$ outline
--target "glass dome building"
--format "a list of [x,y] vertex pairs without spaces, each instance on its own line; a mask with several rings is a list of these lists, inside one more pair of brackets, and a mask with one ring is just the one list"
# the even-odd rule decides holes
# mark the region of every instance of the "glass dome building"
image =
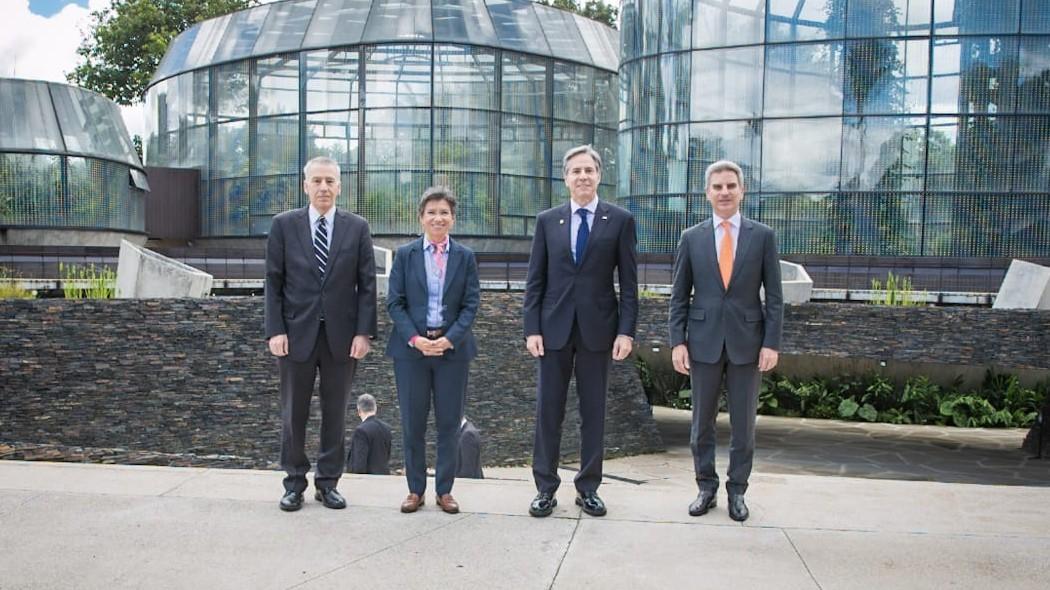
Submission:
[[145,192],[149,190],[145,174],[116,104],[94,92],[60,83],[4,78],[0,79],[0,226],[4,231],[2,244],[21,245],[61,245],[116,246],[123,236],[141,243],[145,241]]
[[620,78],[624,90],[620,126],[619,195],[640,218],[640,246],[650,252],[673,252],[681,229],[711,214],[704,197],[704,169],[715,160],[729,157],[743,166],[747,191],[743,212],[778,229],[781,254],[895,257],[1050,257],[1050,2],[1033,0],[623,0]]
[[450,185],[459,197],[456,234],[481,238],[522,239],[530,235],[535,214],[566,195],[561,176],[561,153],[574,144],[593,143],[606,159],[605,194],[614,194],[616,154],[618,35],[608,27],[566,12],[520,0],[284,0],[201,22],[173,40],[147,91],[148,165],[200,169],[200,237],[249,237],[266,235],[273,214],[302,205],[301,168],[309,158],[323,154],[339,161],[344,174],[339,205],[367,217],[375,235],[418,234],[416,203],[423,190],[435,182]]

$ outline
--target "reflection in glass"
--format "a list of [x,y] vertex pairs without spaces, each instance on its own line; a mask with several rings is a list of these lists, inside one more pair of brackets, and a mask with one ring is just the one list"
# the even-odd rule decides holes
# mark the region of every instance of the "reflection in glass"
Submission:
[[138,165],[139,161],[116,104],[96,94],[84,91],[74,87],[56,84],[51,86],[50,90],[66,150],[71,152],[89,154],[118,159],[127,163]]
[[299,61],[297,57],[278,56],[259,59],[256,63],[256,74],[253,80],[255,87],[254,95],[257,99],[256,116],[262,116],[276,114],[294,113],[299,111]]
[[81,212],[72,212],[64,193],[62,181],[62,158],[55,155],[0,153],[0,195],[9,200],[6,208],[0,208],[0,224],[19,226],[88,225],[78,219]]
[[760,43],[764,40],[765,22],[765,0],[694,0],[692,25],[693,33],[693,46],[699,48]]
[[218,45],[212,59],[216,61],[231,61],[244,58],[250,55],[269,11],[270,6],[264,6],[253,9],[240,11],[233,13],[222,40]]
[[866,0],[847,3],[847,37],[890,37],[908,35],[930,35],[931,0]]
[[338,162],[342,170],[356,170],[358,163],[358,136],[357,131],[361,128],[358,124],[358,111],[345,111],[311,115],[307,116],[306,141],[306,152],[305,156],[307,160],[317,156],[326,156]]
[[769,0],[768,6],[766,39],[770,42],[789,41],[799,41],[841,38],[845,31],[845,13],[847,3],[836,0]]
[[896,41],[891,39],[865,39],[845,42],[845,52],[844,108],[847,112],[872,114],[881,113],[923,113],[926,109],[929,54],[929,40]]
[[213,69],[214,81],[212,88],[213,96],[217,106],[216,115],[218,119],[240,118],[248,116],[249,110],[248,98],[249,94],[249,77],[248,72],[249,62],[244,61],[218,66]]
[[690,48],[692,40],[691,0],[646,0],[654,3],[658,2],[662,5],[660,9],[661,28],[660,32],[661,42],[660,52],[667,52],[686,49]]
[[371,171],[364,174],[364,191],[359,200],[359,214],[368,219],[371,231],[376,234],[388,234],[417,235],[419,231],[417,208],[418,201],[424,190],[431,185],[432,179],[430,172],[390,171]]
[[747,118],[760,116],[762,103],[763,47],[745,47],[732,49],[696,51],[692,53],[691,79],[690,114],[692,120]]
[[360,42],[371,7],[371,0],[320,0],[314,15],[302,43],[302,48],[327,47],[334,47],[353,44]]
[[572,64],[559,62],[553,65],[553,109],[552,113],[555,118],[573,121],[584,121],[590,123],[589,118],[593,116],[594,110],[594,68]]
[[256,145],[256,155],[252,162],[252,176],[286,173],[296,174],[298,170],[299,154],[299,115],[292,116],[261,118],[257,120]]
[[[1050,191],[1050,118],[1044,117],[1018,117],[1015,121],[1013,191],[1039,191],[1045,193]],[[1045,198],[1050,204],[1050,197]]]
[[297,0],[277,3],[270,6],[269,14],[259,34],[252,53],[257,55],[295,50],[299,49],[314,12],[316,0]]
[[386,169],[402,169],[406,168],[425,169],[431,167],[430,148],[430,111],[423,109],[378,109],[365,111],[365,166],[367,170]]
[[562,157],[568,150],[581,145],[593,143],[592,132],[594,127],[560,121],[554,121],[552,135],[552,152],[550,176],[555,179],[563,179],[563,166]]
[[249,147],[248,142],[248,122],[243,120],[227,123],[223,123],[215,126],[216,141],[212,165],[213,178],[220,178],[244,176],[248,174]]
[[500,220],[501,235],[510,236],[525,236],[531,234],[529,220],[534,218],[540,212],[551,206],[550,186],[545,178],[538,178],[503,175],[500,179],[501,186],[500,199]]
[[306,107],[309,112],[352,109],[359,107],[360,80],[359,75],[359,59],[357,51],[343,50],[329,51],[328,50],[305,53],[306,65]]
[[[298,174],[276,176],[252,177],[250,184],[250,235],[266,235],[269,231],[273,216],[279,213],[295,208],[299,206],[299,196],[302,192]],[[341,198],[346,190],[344,186],[340,194]],[[341,202],[337,206],[344,206]]]
[[800,45],[766,46],[765,111],[766,116],[787,116],[839,114],[843,107],[843,68],[841,43],[817,43]]
[[539,22],[534,11],[534,6],[532,2],[519,2],[515,0],[485,0],[497,34],[499,38],[501,47],[545,55],[550,55],[551,51]]
[[[1050,113],[1050,37],[1030,37],[1021,39],[1020,50],[1020,62],[1018,78],[1018,112],[1029,113]],[[1050,5],[1046,11],[1050,20]]]
[[471,171],[491,173],[498,169],[498,151],[499,145],[498,114],[454,109],[434,109],[434,169],[438,171]]
[[997,113],[1014,111],[1016,98],[1018,63],[1018,50],[1016,37],[977,37],[957,38],[949,37],[935,39],[933,53],[932,112],[943,113]]
[[[496,197],[497,191],[497,176],[493,174],[485,174],[462,172],[443,172],[434,174],[434,183],[449,186],[457,197],[455,233],[463,235],[484,235],[493,236],[498,234],[498,217]],[[468,199],[460,198],[468,194]]]
[[434,51],[434,105],[479,109],[497,109],[495,79],[496,81],[496,58],[495,51],[490,49],[455,45],[436,45]]
[[498,43],[494,27],[486,9],[484,0],[432,0],[432,10],[435,41],[469,42],[480,45],[496,46]]
[[39,82],[5,79],[0,79],[0,119],[4,122],[0,127],[0,148],[59,150],[63,149],[62,139],[46,84]]
[[934,1],[934,34],[968,34],[1015,33],[1019,28],[1019,10],[1020,0],[961,0],[943,1]]
[[429,0],[372,0],[372,7],[363,36],[362,41],[367,42],[400,40],[405,41],[423,41],[432,39],[432,26]]
[[548,138],[545,119],[539,118],[506,114],[503,118],[501,129],[501,173],[506,174],[519,174],[545,177],[550,170],[546,155]]
[[763,121],[762,154],[762,191],[825,191],[838,189],[841,132],[842,122],[839,118],[821,119],[769,120]]
[[534,3],[533,7],[553,55],[561,57],[575,57],[580,61],[590,62],[591,57],[576,26],[574,18],[570,12]]
[[540,58],[504,52],[502,62],[502,111],[507,112],[543,116],[547,115],[546,99],[547,93],[546,82],[547,60]]
[[710,123],[694,123],[690,125],[690,134],[688,147],[689,177],[688,191],[692,193],[703,194],[706,188],[704,174],[708,165],[722,159],[729,159],[739,164],[744,173],[744,184],[746,192],[757,192],[760,187],[758,175],[760,168],[761,126],[759,120],[747,121],[720,122]]
[[413,106],[429,106],[431,90],[431,45],[389,45],[370,48],[363,51],[366,62],[366,84],[365,103],[366,107]]
[[909,118],[887,117],[865,117],[861,118],[846,118],[843,123],[841,189],[851,191],[860,190],[897,191],[922,190],[925,161],[926,122],[924,117]]

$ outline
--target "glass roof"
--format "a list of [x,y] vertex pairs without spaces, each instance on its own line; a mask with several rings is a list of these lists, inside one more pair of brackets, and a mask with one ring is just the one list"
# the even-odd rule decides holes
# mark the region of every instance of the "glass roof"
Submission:
[[0,127],[0,151],[47,151],[104,158],[124,162],[136,167],[142,167],[117,105],[103,96],[84,89],[59,83],[6,78],[0,78],[0,119],[9,123]]
[[153,78],[153,82],[187,71],[219,63],[284,52],[367,43],[404,42],[452,42],[498,47],[592,65],[601,69],[615,72],[618,66],[618,33],[611,28],[570,13],[524,0],[285,0],[255,7],[198,23],[172,41]]

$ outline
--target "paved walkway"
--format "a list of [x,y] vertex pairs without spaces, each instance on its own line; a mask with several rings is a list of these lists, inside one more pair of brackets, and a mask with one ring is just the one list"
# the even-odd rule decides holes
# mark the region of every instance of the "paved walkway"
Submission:
[[[1046,464],[1020,461],[1012,455],[1013,435],[975,431],[937,444],[938,434],[916,440],[893,427],[854,429],[852,425],[761,419],[759,453],[748,499],[753,516],[743,525],[729,520],[722,495],[717,508],[702,518],[690,518],[685,509],[695,494],[682,412],[657,415],[670,445],[670,452],[608,461],[602,493],[610,514],[601,520],[584,515],[574,506],[571,485],[563,485],[554,517],[534,520],[525,514],[534,491],[527,468],[486,469],[489,480],[458,480],[454,491],[464,510],[453,517],[437,510],[430,495],[422,512],[405,516],[397,510],[406,488],[399,476],[346,476],[339,487],[349,498],[350,508],[332,512],[310,499],[299,513],[282,513],[277,509],[282,473],[260,471],[0,461],[0,589],[31,588],[273,588],[411,588],[612,589],[718,587],[769,589],[930,588],[1045,588],[1050,561],[1050,490],[1021,481],[1044,481]],[[987,485],[814,475],[837,472],[878,477],[999,479],[1000,474],[1014,485]],[[958,460],[951,470],[931,471],[914,457],[927,455],[941,466],[948,456],[964,456],[967,444],[986,458]],[[1001,450],[986,446],[1002,434]],[[888,462],[882,452],[900,457]]]

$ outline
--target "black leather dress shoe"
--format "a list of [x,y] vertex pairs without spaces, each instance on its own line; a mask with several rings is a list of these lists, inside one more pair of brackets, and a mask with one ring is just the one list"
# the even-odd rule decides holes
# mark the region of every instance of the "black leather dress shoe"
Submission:
[[315,494],[315,500],[322,502],[325,507],[333,509],[341,509],[345,508],[347,504],[345,498],[334,488],[318,488]]
[[749,511],[744,500],[743,494],[729,495],[728,502],[729,516],[735,521],[742,522],[748,519],[749,515]]
[[281,510],[290,512],[299,510],[303,504],[303,495],[301,492],[287,491],[281,499],[279,505]]
[[704,515],[712,508],[717,507],[717,495],[715,490],[708,491],[700,491],[696,499],[690,504],[688,509],[689,515],[694,517]]
[[599,497],[596,492],[584,492],[578,494],[575,501],[576,505],[581,507],[586,514],[597,517],[606,515],[606,508],[603,501]]
[[544,492],[539,492],[531,503],[529,509],[529,515],[536,517],[544,517],[549,516],[557,505],[557,500],[552,493]]

